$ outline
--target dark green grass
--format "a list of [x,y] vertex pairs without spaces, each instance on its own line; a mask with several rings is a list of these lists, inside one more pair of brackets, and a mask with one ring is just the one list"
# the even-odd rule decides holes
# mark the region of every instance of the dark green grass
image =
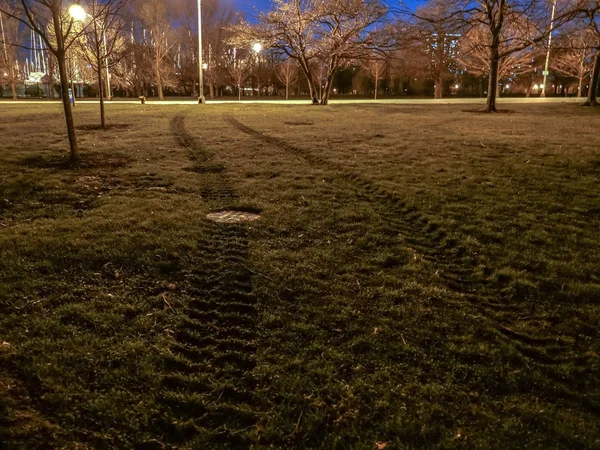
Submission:
[[[600,116],[572,105],[517,106],[514,113],[495,116],[466,113],[458,106],[209,106],[205,108],[111,105],[108,120],[121,125],[105,131],[90,129],[98,117],[91,105],[76,108],[83,159],[77,168],[66,164],[59,106],[40,106],[30,121],[28,108],[11,106],[2,108],[3,149],[0,158],[0,344],[0,442],[9,448],[126,448],[156,441],[185,448],[377,448],[475,448],[584,449],[600,447],[599,240]],[[262,213],[261,221],[235,226],[212,225],[204,219],[205,213],[229,207]]]

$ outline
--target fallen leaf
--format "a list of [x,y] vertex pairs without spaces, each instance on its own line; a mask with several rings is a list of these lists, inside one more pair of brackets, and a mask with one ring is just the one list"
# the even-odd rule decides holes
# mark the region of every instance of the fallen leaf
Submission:
[[384,449],[388,446],[388,442],[376,442],[376,446],[378,450],[380,450]]

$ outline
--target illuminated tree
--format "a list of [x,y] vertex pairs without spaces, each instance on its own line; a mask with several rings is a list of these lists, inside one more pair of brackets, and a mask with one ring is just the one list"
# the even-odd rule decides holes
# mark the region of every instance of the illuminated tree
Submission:
[[[503,56],[498,60],[497,69],[497,81],[493,87],[496,91],[496,96],[500,97],[500,82],[504,79],[525,74],[533,71],[536,53],[540,54],[540,49],[523,48],[518,41],[516,50],[511,48],[512,38],[518,35],[521,31],[520,27],[504,26],[501,38],[501,43],[498,50]],[[478,26],[470,29],[460,40],[458,62],[468,72],[479,75],[491,76],[491,55],[490,36],[484,26]],[[492,89],[491,83],[487,88]]]
[[17,94],[16,85],[23,80],[24,74],[20,69],[17,57],[17,49],[20,45],[19,20],[15,17],[22,17],[22,9],[17,5],[11,4],[6,0],[0,0],[0,8],[10,12],[10,15],[4,15],[0,12],[0,79],[5,80],[10,86],[13,100],[17,100]]
[[289,88],[292,84],[296,82],[298,73],[297,67],[293,60],[288,58],[276,66],[276,75],[280,82],[285,85],[286,89],[286,100],[290,99],[289,98]]
[[382,58],[378,55],[374,55],[374,57],[367,61],[366,68],[370,78],[374,83],[374,99],[377,100],[379,85],[380,80],[383,78],[387,70],[388,65],[386,60]]
[[143,44],[148,53],[154,77],[154,81],[158,92],[159,99],[164,101],[164,87],[172,82],[174,74],[174,65],[171,51],[173,47],[175,40],[173,32],[173,18],[168,4],[163,0],[139,0],[137,3],[137,14],[147,34],[144,35]]
[[[367,58],[374,50],[388,47],[390,43],[388,35],[381,32],[377,26],[385,17],[387,10],[381,0],[273,0],[274,8],[271,12],[261,14],[257,25],[243,23],[232,28],[235,34],[232,42],[238,46],[250,47],[253,42],[261,42],[264,46],[295,60],[306,78],[313,103],[327,104],[332,87],[334,75],[341,66],[352,61]],[[322,59],[326,65],[325,87],[319,97],[311,63],[318,58]]]
[[[488,48],[487,52],[489,72],[489,82],[486,107],[485,112],[496,112],[496,104],[499,69],[502,60],[514,53],[521,52],[545,40],[551,30],[550,12],[552,7],[552,3],[545,0],[448,0],[448,11],[443,18],[425,15],[421,19],[436,22],[442,21],[463,35],[468,33],[473,28],[478,28],[485,38],[485,42],[480,45]],[[554,29],[558,28],[582,13],[582,4],[589,0],[569,0],[558,2],[555,16],[552,24]],[[594,0],[596,10],[600,5]]]
[[83,59],[96,73],[99,91],[101,127],[105,129],[106,123],[104,101],[105,95],[110,101],[109,83],[108,74],[104,80],[104,71],[115,67],[123,56],[126,48],[122,34],[124,23],[121,12],[125,4],[125,0],[105,0],[101,2],[95,1],[87,5],[87,11],[76,9],[81,16],[79,25],[82,29],[74,47],[76,55]]
[[[78,38],[79,34],[73,30],[75,22],[69,13],[64,0],[8,0],[0,5],[0,12],[7,16],[17,20],[22,24],[39,35],[42,39],[51,53],[56,59],[59,69],[61,92],[70,150],[70,157],[73,162],[78,159],[79,155],[71,105],[67,94],[69,82],[66,57],[68,51]],[[14,14],[19,8],[23,15]],[[51,29],[51,34],[47,31]]]
[[597,39],[589,28],[584,29],[575,30],[560,37],[557,42],[550,61],[550,66],[552,70],[562,75],[569,77],[576,78],[578,82],[577,97],[583,97],[583,85],[584,79],[588,76],[593,67],[594,55],[594,46],[597,45]]

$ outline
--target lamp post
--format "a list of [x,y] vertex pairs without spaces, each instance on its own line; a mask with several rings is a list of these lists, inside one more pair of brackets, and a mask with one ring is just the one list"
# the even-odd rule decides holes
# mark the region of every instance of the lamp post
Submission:
[[551,18],[550,31],[548,41],[548,46],[545,64],[545,69],[543,73],[543,79],[542,90],[540,96],[545,97],[546,95],[547,77],[549,74],[549,63],[551,47],[552,39],[552,35],[554,27],[555,14],[556,10],[556,0],[553,0],[552,14]]
[[[107,90],[106,94],[109,101],[112,97],[111,92],[110,74],[109,72],[108,59],[107,44],[106,31],[104,26],[101,26],[102,30],[102,36],[104,51],[104,57],[106,69],[106,76]],[[98,23],[94,17],[87,13],[81,5],[75,4],[69,8],[69,14],[76,20],[82,22],[87,18],[91,18],[95,23]]]
[[258,90],[258,96],[260,97],[261,93],[260,91],[261,87],[260,82],[260,53],[262,50],[262,44],[259,42],[255,42],[252,46],[252,50],[255,52],[257,69],[256,78]]
[[199,85],[199,91],[198,104],[204,104],[205,100],[203,88],[204,85],[203,80],[203,66],[204,68],[202,57],[202,29],[201,8],[202,0],[197,0],[198,8],[198,53]]

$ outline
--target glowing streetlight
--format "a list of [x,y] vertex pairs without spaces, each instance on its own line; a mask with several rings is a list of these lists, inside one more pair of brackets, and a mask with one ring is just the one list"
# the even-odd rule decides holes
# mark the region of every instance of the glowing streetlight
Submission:
[[[82,5],[74,4],[70,6],[68,11],[70,16],[76,21],[81,22],[85,21],[86,18],[90,18],[97,23],[95,18],[86,12]],[[103,25],[101,25],[103,38],[103,43],[105,55],[106,74],[107,90],[107,98],[110,100],[112,96],[111,95],[110,72],[109,74],[108,59],[107,48],[106,31]]]
[[252,45],[252,48],[255,53],[257,53],[261,52],[262,48],[263,48],[261,43],[257,42]]
[[71,6],[70,6],[68,12],[69,10],[69,15],[75,20],[81,22],[83,22],[88,16],[84,9],[81,5],[75,4]]

